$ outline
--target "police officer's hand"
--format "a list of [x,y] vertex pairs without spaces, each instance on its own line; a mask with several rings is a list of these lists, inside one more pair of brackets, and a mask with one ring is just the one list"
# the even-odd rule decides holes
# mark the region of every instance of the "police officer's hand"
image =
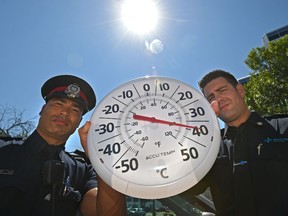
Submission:
[[218,101],[214,100],[216,101],[212,101],[211,104],[210,104],[215,113],[218,118],[219,115],[219,111],[220,113]]
[[82,127],[78,129],[78,132],[80,137],[80,141],[83,148],[87,157],[89,158],[88,150],[87,145],[87,138],[89,129],[91,125],[91,122],[90,121],[86,121],[86,122]]

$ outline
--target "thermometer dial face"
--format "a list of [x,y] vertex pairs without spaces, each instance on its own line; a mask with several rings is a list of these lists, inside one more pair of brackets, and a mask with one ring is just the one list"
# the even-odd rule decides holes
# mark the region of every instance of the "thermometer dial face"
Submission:
[[198,183],[207,173],[212,166],[217,156],[220,143],[220,133],[218,121],[210,105],[199,92],[187,84],[178,80],[162,77],[152,76],[133,80],[121,85],[108,94],[98,105],[94,111],[91,118],[92,125],[88,134],[88,149],[91,162],[100,177],[113,188],[129,196],[147,199],[155,199],[173,196],[186,190]]

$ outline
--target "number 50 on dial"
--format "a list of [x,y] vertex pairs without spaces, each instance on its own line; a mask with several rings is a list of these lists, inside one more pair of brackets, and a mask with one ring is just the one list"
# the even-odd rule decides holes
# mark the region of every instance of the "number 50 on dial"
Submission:
[[220,143],[220,133],[218,121],[211,107],[202,94],[184,82],[166,77],[152,76],[135,79],[121,85],[105,96],[95,109],[91,118],[92,125],[88,134],[88,149],[91,162],[100,177],[113,188],[129,196],[147,199],[155,199],[173,196],[186,190],[198,183],[207,173],[212,166],[217,156]]

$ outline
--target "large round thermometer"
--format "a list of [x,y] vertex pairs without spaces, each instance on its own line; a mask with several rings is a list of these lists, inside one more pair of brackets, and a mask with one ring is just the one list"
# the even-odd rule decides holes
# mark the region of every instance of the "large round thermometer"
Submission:
[[193,186],[203,178],[212,166],[219,150],[220,138],[220,132],[217,118],[210,105],[202,95],[192,87],[178,80],[163,77],[151,76],[133,80],[121,85],[108,94],[98,105],[94,111],[91,118],[92,125],[88,134],[88,149],[91,162],[100,177],[113,188],[129,196],[147,199],[157,199],[172,196],[182,192]]

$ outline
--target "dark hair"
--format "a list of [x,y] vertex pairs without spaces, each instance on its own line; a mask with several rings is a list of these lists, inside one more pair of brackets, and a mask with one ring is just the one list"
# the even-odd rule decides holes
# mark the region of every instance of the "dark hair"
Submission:
[[213,80],[217,78],[222,77],[228,81],[233,87],[236,87],[238,83],[237,79],[230,73],[222,70],[217,69],[219,70],[214,70],[206,74],[198,83],[199,86],[202,92],[207,84]]

